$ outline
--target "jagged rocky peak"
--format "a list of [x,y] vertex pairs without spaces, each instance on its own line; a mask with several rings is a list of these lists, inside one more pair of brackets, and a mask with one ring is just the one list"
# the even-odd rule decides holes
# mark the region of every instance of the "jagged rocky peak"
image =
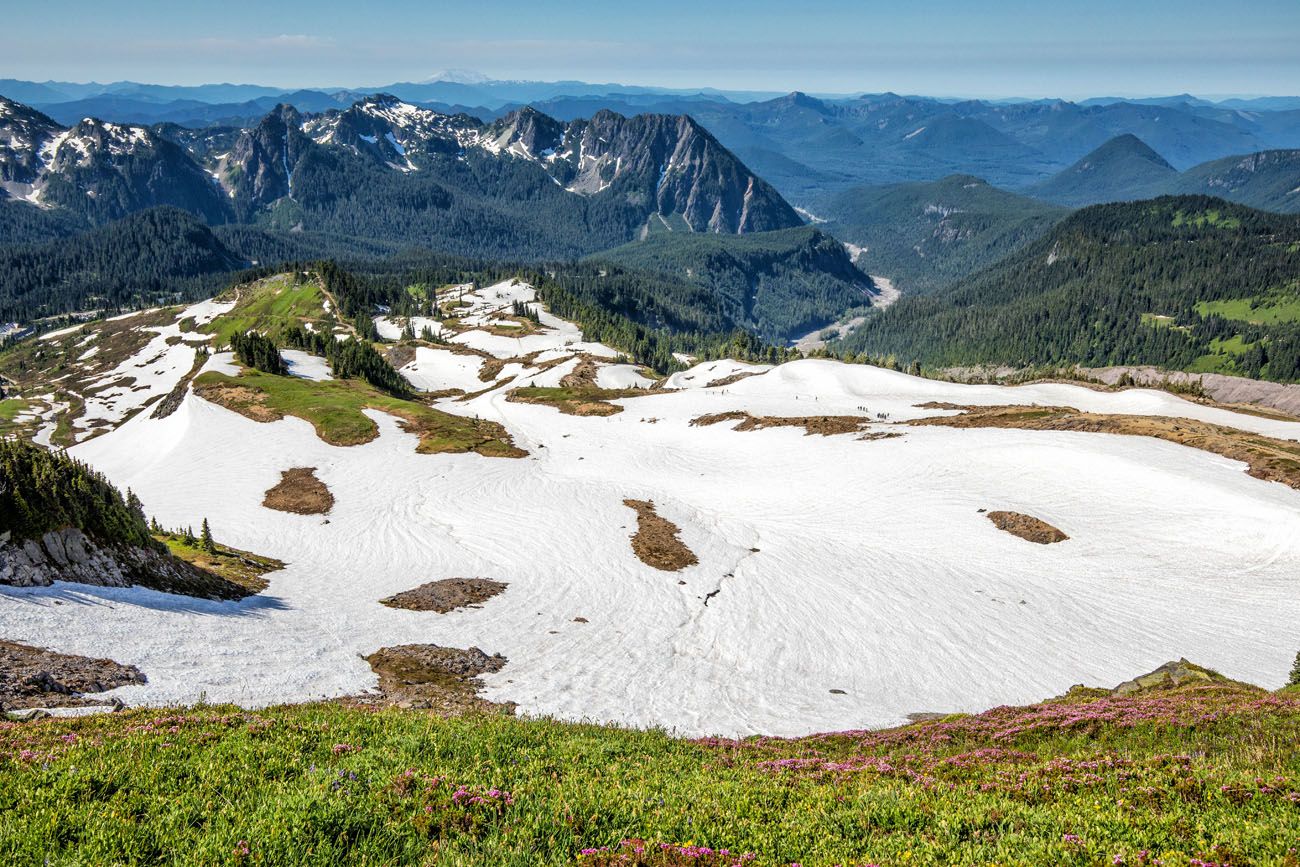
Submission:
[[43,169],[41,153],[43,145],[63,130],[59,124],[35,109],[0,96],[0,182],[33,183]]
[[493,124],[485,134],[484,148],[540,162],[568,191],[589,196],[612,191],[662,217],[679,217],[690,230],[735,233],[794,227],[803,224],[795,212],[770,185],[758,178],[689,115],[642,114],[630,118],[608,110],[599,111],[588,120],[577,120],[565,125],[533,109],[521,109]]
[[160,140],[145,127],[110,123],[93,118],[86,118],[64,132],[57,135],[48,141],[43,149],[43,155],[49,171],[59,172],[75,166],[82,167],[89,166],[99,158],[113,163],[117,158],[134,156],[139,153],[153,151]]
[[254,127],[244,131],[220,166],[218,177],[232,196],[254,205],[263,205],[292,194],[292,174],[298,160],[313,143],[303,132],[303,116],[292,106],[280,103]]
[[[679,215],[693,231],[740,233],[793,227],[803,224],[797,214],[772,187],[755,175],[690,116],[644,115],[628,118],[603,110],[592,117],[581,138],[581,153],[615,168],[610,183],[621,181],[629,195],[649,195],[659,215]],[[580,177],[591,172],[580,164]]]
[[346,147],[359,154],[373,156],[394,168],[404,171],[416,170],[418,166],[411,158],[412,154],[457,155],[478,141],[481,122],[464,114],[448,115],[408,103],[390,94],[375,94],[360,100],[345,110],[333,110],[308,120],[303,127],[307,135],[319,144]]
[[483,146],[494,153],[505,152],[528,158],[550,158],[562,150],[568,129],[566,125],[531,107],[527,106],[508,114],[489,126],[484,135]]

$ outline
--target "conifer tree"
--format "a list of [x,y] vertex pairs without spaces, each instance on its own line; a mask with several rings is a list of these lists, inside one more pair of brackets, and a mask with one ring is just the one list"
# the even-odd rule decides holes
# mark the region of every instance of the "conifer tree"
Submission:
[[128,488],[126,498],[126,504],[129,510],[143,521],[145,518],[145,512],[141,501],[131,488]]
[[200,547],[205,551],[211,553],[215,552],[215,544],[210,531],[209,523],[206,517],[202,520],[200,543]]
[[1300,686],[1300,653],[1297,653],[1295,661],[1289,677],[1288,685],[1293,686]]

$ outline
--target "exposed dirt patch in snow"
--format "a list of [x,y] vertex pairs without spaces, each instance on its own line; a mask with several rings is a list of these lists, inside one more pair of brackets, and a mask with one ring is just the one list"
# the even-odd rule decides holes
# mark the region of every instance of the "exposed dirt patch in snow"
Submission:
[[698,558],[679,538],[680,528],[672,522],[658,515],[652,501],[625,499],[622,503],[637,512],[638,529],[631,540],[632,549],[639,559],[651,567],[664,571],[679,571],[698,562]]
[[236,412],[257,422],[269,422],[281,420],[284,416],[277,411],[266,406],[267,396],[264,392],[238,385],[222,383],[206,383],[195,387],[195,393],[206,400]]
[[411,708],[431,709],[445,715],[455,715],[475,711],[489,711],[512,714],[516,706],[512,703],[493,703],[479,697],[478,692],[483,685],[478,676],[500,671],[508,661],[499,654],[490,656],[476,647],[465,649],[426,644],[412,644],[381,648],[365,658],[379,678],[379,689],[385,703]]
[[1039,519],[1021,513],[1009,511],[993,511],[987,513],[987,517],[1001,530],[1033,543],[1042,544],[1052,544],[1068,540],[1070,537],[1057,528]]
[[733,431],[748,431],[779,427],[802,427],[807,435],[817,434],[824,436],[860,432],[866,429],[871,423],[869,419],[857,416],[806,416],[802,417],[754,416],[744,410],[736,410],[705,415],[694,418],[691,422],[691,426],[706,426],[739,419],[740,423],[733,427]]
[[1029,430],[1105,433],[1152,437],[1214,453],[1247,464],[1249,475],[1260,479],[1276,481],[1300,490],[1300,443],[1277,439],[1199,420],[1155,416],[1113,415],[1084,412],[1066,406],[964,406],[942,401],[916,405],[925,409],[961,410],[961,414],[910,420],[905,424],[971,428],[1013,428]]
[[598,365],[592,357],[584,355],[579,360],[572,370],[560,379],[560,386],[568,388],[583,387],[597,387]]
[[414,345],[406,343],[381,348],[382,352],[391,366],[399,370],[415,360],[417,353],[417,349]]
[[325,484],[316,477],[314,467],[300,467],[283,471],[281,481],[266,492],[262,504],[265,508],[305,515],[327,514],[334,506],[334,497]]
[[551,406],[566,414],[580,416],[608,416],[623,412],[623,406],[608,401],[624,398],[642,396],[655,392],[642,389],[602,389],[592,386],[563,387],[521,387],[508,392],[506,399],[511,402]]
[[63,654],[19,643],[0,640],[0,710],[36,707],[83,706],[99,703],[85,698],[83,694],[104,692],[125,685],[146,683],[146,676],[133,666],[122,665],[111,660]]
[[447,613],[461,608],[478,607],[484,602],[503,592],[507,587],[507,583],[481,578],[450,578],[427,583],[379,601],[386,606],[416,611],[432,611],[438,613]]

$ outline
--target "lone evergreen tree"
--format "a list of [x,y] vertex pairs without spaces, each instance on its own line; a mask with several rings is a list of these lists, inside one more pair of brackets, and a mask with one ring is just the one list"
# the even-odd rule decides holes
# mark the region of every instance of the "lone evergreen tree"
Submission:
[[1289,677],[1288,685],[1293,686],[1300,686],[1300,652],[1298,652]]
[[143,521],[145,517],[143,505],[141,501],[132,489],[128,488],[126,498],[126,505],[131,512],[136,515]]
[[200,545],[203,550],[210,553],[215,552],[215,544],[212,537],[208,521],[205,516],[202,523],[201,530]]

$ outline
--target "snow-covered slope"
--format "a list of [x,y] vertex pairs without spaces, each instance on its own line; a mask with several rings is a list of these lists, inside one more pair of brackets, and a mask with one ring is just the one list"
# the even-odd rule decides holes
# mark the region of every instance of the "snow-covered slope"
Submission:
[[[206,516],[224,542],[288,562],[263,594],[234,604],[179,599],[139,589],[106,590],[70,585],[0,593],[0,635],[140,666],[150,683],[117,691],[128,702],[236,701],[253,705],[359,692],[375,684],[363,655],[385,645],[432,642],[502,653],[510,662],[488,680],[488,697],[517,701],[525,712],[668,727],[691,733],[796,733],[898,723],[911,712],[975,710],[1061,692],[1076,682],[1109,684],[1183,654],[1251,682],[1279,685],[1294,654],[1300,603],[1300,492],[1246,475],[1240,463],[1154,439],[1096,434],[904,426],[893,422],[938,413],[917,403],[1069,405],[1099,411],[1200,418],[1299,440],[1300,424],[1232,413],[1149,391],[1106,393],[1061,384],[1008,388],[941,383],[874,368],[807,359],[766,370],[705,361],[674,391],[621,400],[621,414],[582,418],[506,399],[507,390],[583,355],[578,329],[548,317],[525,349],[545,352],[513,367],[519,378],[468,401],[440,400],[445,411],[501,421],[528,458],[416,454],[416,438],[378,412],[379,439],[352,448],[328,446],[300,419],[258,423],[191,395],[166,419],[141,413],[114,431],[77,446],[73,453],[136,492],[165,525],[196,524]],[[433,579],[475,576],[505,581],[509,589],[481,607],[442,615],[386,608],[377,600]],[[700,563],[677,573],[659,572],[636,559],[628,542],[637,521],[623,498],[648,499],[675,524]],[[732,410],[768,415],[856,414],[901,437],[805,436],[798,427],[738,432],[728,424],[692,426],[698,415]],[[267,511],[259,503],[284,469],[313,465],[337,500],[328,518]],[[1021,510],[1063,529],[1070,540],[1040,547],[996,529],[981,509]],[[458,353],[437,349],[414,360],[430,386],[477,378]],[[472,293],[468,315],[490,319],[490,308],[531,297],[527,287],[509,283]],[[714,388],[698,384],[722,372],[755,374]],[[520,346],[483,344],[500,359],[520,356]]]

